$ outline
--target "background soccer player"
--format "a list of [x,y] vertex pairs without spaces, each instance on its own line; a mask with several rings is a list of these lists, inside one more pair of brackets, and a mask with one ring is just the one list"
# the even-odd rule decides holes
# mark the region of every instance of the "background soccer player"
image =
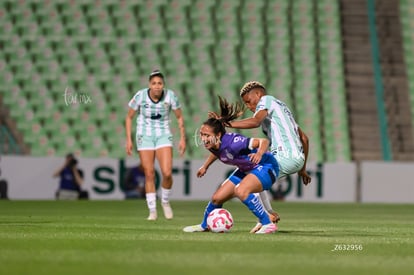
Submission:
[[170,112],[173,111],[177,119],[180,132],[179,151],[181,157],[184,153],[186,148],[186,143],[184,123],[181,107],[178,98],[172,90],[168,89],[164,89],[164,76],[160,71],[156,70],[151,73],[149,77],[149,88],[145,88],[138,91],[130,101],[128,105],[129,107],[125,122],[126,132],[126,153],[131,156],[133,147],[131,136],[131,121],[137,113],[136,142],[137,150],[144,169],[146,198],[149,211],[148,220],[157,220],[156,201],[155,178],[154,162],[156,158],[159,163],[162,175],[161,194],[161,204],[163,208],[165,218],[169,219],[173,219],[173,213],[169,201],[173,182],[172,175],[172,160],[173,156],[172,147],[172,142],[173,138],[170,129]]

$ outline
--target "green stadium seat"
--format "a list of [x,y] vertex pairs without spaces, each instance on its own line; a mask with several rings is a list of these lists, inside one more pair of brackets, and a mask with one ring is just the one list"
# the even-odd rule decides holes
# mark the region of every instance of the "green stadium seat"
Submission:
[[[11,115],[24,130],[27,118],[41,126],[50,144],[33,148],[34,154],[65,155],[67,150],[93,157],[104,156],[124,156],[124,148],[119,148],[117,139],[109,136],[124,137],[123,122],[127,109],[126,104],[135,92],[147,83],[147,72],[157,67],[166,73],[167,87],[176,91],[182,103],[187,126],[187,135],[192,136],[194,131],[205,118],[207,111],[216,108],[217,95],[222,95],[233,102],[239,100],[238,91],[244,82],[255,79],[265,83],[271,93],[296,109],[303,104],[295,102],[303,96],[305,104],[315,103],[319,95],[329,111],[333,104],[345,104],[341,52],[339,5],[337,1],[277,0],[257,2],[243,1],[161,0],[141,2],[108,0],[50,1],[29,0],[25,1],[7,1],[4,15],[0,13],[0,46],[1,91],[4,103],[9,107]],[[347,132],[346,112],[341,107],[332,119],[332,128],[321,124],[320,115],[312,108],[297,115],[309,130],[314,147],[310,161],[318,160],[325,155],[329,160],[349,158],[349,139],[341,131]],[[78,93],[86,92],[92,99],[94,104],[67,106],[62,95],[66,88]],[[197,158],[205,157],[208,152],[202,148],[191,145],[186,156]],[[410,44],[405,48],[409,68],[412,52]],[[404,32],[404,43],[412,43],[411,35]],[[38,99],[29,96],[36,91],[44,91]],[[318,72],[322,72],[321,83],[315,86]],[[401,20],[411,26],[409,15]],[[334,137],[333,140],[320,140],[322,136]],[[313,18],[315,9],[319,11],[318,18]],[[305,120],[306,116],[316,117],[311,121]],[[54,121],[46,120],[51,113]],[[90,146],[99,143],[100,149]],[[414,70],[408,70],[409,75],[414,74]],[[319,37],[314,36],[317,27]],[[65,125],[71,128],[65,133]],[[27,100],[20,100],[22,94]],[[305,95],[306,90],[313,95]],[[20,112],[23,105],[26,111]]]
[[25,128],[21,129],[21,130],[24,135],[24,142],[30,145],[30,146],[37,145],[40,141],[41,138],[45,138],[46,137],[46,133],[45,131],[39,122],[37,122],[33,121],[31,127],[25,126]]
[[165,10],[169,12],[163,12],[164,19],[166,23],[166,30],[169,36],[169,39],[190,39],[190,33],[188,27],[190,23],[187,18],[186,14],[191,8],[191,1],[182,1],[174,0],[164,7]]
[[241,39],[244,41],[254,40],[257,41],[264,41],[265,37],[264,28],[264,21],[263,16],[265,12],[264,9],[264,1],[247,1],[240,7],[240,11],[239,11],[242,21],[247,23],[241,25]]
[[212,11],[214,3],[213,1],[198,1],[191,6],[191,12],[189,12],[189,20],[187,28],[188,28],[190,37],[195,40],[209,38],[213,38],[215,34],[214,31],[214,26],[212,18]]
[[238,21],[237,17],[239,13],[238,11],[241,5],[241,1],[219,1],[213,8],[212,12],[214,13],[216,20],[214,23],[216,25],[218,34],[217,40],[221,41],[222,40],[240,40],[240,34],[238,28],[234,26],[238,26]]

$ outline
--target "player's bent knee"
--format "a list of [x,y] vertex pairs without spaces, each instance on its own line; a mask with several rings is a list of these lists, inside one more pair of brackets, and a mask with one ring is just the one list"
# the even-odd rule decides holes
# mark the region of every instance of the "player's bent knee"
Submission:
[[211,202],[215,205],[220,205],[224,203],[226,201],[223,198],[214,194],[211,199]]
[[241,188],[236,188],[235,191],[235,196],[239,198],[242,201],[246,200],[249,194],[250,193],[246,190],[240,189]]

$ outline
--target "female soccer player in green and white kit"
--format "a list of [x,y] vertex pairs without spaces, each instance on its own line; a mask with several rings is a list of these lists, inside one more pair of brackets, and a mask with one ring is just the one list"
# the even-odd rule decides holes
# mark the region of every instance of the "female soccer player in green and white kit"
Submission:
[[154,161],[157,159],[162,173],[161,194],[161,204],[163,208],[165,218],[169,219],[173,219],[173,212],[169,203],[169,199],[173,182],[172,175],[172,162],[173,154],[172,149],[173,143],[170,128],[170,112],[173,111],[177,119],[180,132],[179,151],[181,156],[184,154],[186,146],[184,120],[182,115],[181,106],[177,97],[173,91],[169,89],[164,89],[164,76],[160,71],[156,70],[151,73],[149,77],[149,88],[139,90],[130,101],[128,105],[129,107],[125,122],[126,132],[126,151],[128,155],[132,154],[133,145],[131,137],[131,126],[133,117],[137,114],[136,141],[137,150],[144,169],[146,198],[149,213],[148,220],[157,220]]
[[[285,177],[287,175],[297,173],[302,178],[303,184],[307,185],[311,182],[311,178],[306,171],[306,164],[308,155],[309,143],[308,137],[300,128],[296,122],[292,113],[286,104],[272,96],[267,94],[264,85],[257,81],[250,81],[245,83],[240,92],[240,95],[247,108],[254,113],[252,117],[247,119],[230,121],[229,127],[241,129],[245,129],[256,128],[260,126],[270,141],[270,150],[279,164],[280,171],[279,178]],[[279,216],[272,208],[268,194],[264,191],[260,193],[260,197],[266,209],[269,213],[274,215],[276,221],[279,221]],[[253,233],[262,227],[259,222],[252,230]]]

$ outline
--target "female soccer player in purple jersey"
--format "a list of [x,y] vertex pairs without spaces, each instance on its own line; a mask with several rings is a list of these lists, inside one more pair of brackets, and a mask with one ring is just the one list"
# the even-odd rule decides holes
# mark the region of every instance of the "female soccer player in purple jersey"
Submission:
[[234,197],[238,197],[259,220],[262,226],[255,234],[267,234],[275,232],[277,228],[276,224],[272,223],[259,198],[255,193],[270,189],[273,183],[275,183],[279,172],[279,166],[276,160],[268,150],[269,142],[266,138],[249,138],[236,133],[226,133],[225,126],[232,120],[238,117],[242,112],[242,106],[238,104],[234,105],[228,104],[226,100],[220,98],[220,106],[221,112],[220,119],[210,118],[203,123],[200,130],[200,137],[205,148],[210,151],[210,155],[197,173],[198,178],[204,176],[211,164],[218,159],[225,164],[236,166],[237,168],[222,184],[219,188],[213,195],[205,210],[202,223],[194,226],[188,226],[183,229],[184,232],[200,232],[207,231],[207,217],[212,210],[222,207],[223,203]]

